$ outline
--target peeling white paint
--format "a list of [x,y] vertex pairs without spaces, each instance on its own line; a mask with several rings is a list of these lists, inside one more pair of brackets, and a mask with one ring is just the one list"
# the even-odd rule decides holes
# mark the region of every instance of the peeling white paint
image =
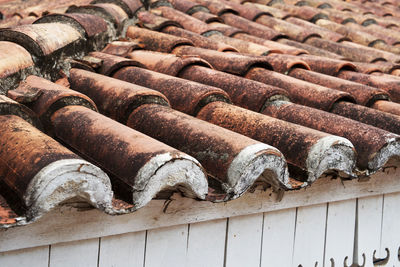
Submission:
[[189,156],[182,153],[179,158],[174,158],[168,153],[155,156],[141,168],[135,180],[137,184],[133,187],[137,189],[133,193],[133,202],[136,208],[140,208],[144,206],[162,190],[173,188],[178,188],[187,197],[204,199],[208,191],[208,184],[206,175],[197,160]]
[[[241,195],[264,173],[263,177],[268,183],[274,187],[279,188],[285,187],[290,188],[288,184],[289,179],[288,174],[287,164],[283,156],[280,151],[273,147],[262,143],[251,145],[245,148],[237,155],[229,166],[227,175],[228,177],[228,183],[223,185],[228,193],[232,194],[232,199],[239,197]],[[275,153],[271,153],[272,149]]]
[[387,140],[388,144],[377,152],[374,156],[368,163],[368,167],[371,171],[371,174],[375,172],[379,169],[383,167],[390,158],[395,157],[400,158],[400,141],[395,139],[396,138],[392,138]]
[[23,198],[28,208],[27,215],[28,220],[35,220],[62,202],[75,197],[81,198],[100,210],[105,210],[111,207],[113,195],[109,178],[100,168],[82,159],[66,159],[53,162],[40,170],[30,182]]
[[356,162],[356,153],[353,144],[348,140],[344,138],[337,136],[327,136],[320,139],[317,143],[312,146],[310,150],[306,161],[306,165],[308,173],[308,182],[313,182],[321,176],[325,172],[329,170],[335,170],[343,172],[348,175],[354,176],[353,172]]

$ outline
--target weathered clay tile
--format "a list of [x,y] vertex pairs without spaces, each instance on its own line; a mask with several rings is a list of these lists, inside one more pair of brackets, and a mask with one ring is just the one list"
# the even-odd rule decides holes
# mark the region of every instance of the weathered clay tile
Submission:
[[[243,7],[244,13],[247,8],[251,8],[251,12],[254,14],[253,18],[248,18],[248,19],[253,20],[261,14],[272,16],[279,19],[285,19],[291,16],[292,15],[283,10],[273,7],[265,5],[249,2],[243,3]],[[255,11],[259,9],[259,12]],[[259,13],[260,11],[264,13]],[[237,9],[237,6],[234,7]],[[247,18],[247,16],[243,16],[245,17]]]
[[257,56],[253,56],[243,55],[235,53],[226,53],[195,47],[185,46],[181,46],[176,48],[171,52],[179,56],[189,55],[191,56],[196,55],[210,63],[213,67],[219,70],[234,74],[240,75],[244,75],[250,68],[256,65],[266,67],[264,68],[273,69],[266,58],[267,57]]
[[[271,98],[278,99],[287,99],[287,93],[282,89],[276,87],[270,86],[223,72],[217,71],[206,65],[197,58],[190,57],[182,58],[169,54],[164,54],[147,51],[135,51],[127,56],[140,62],[150,69],[159,72],[170,75],[177,75],[178,77],[223,89],[231,98],[233,103],[255,111],[260,111],[267,100]],[[166,68],[168,61],[171,68]]]
[[208,34],[206,34],[206,36],[210,36],[215,35],[219,33],[221,33],[226,36],[230,37],[236,35],[236,34],[245,33],[245,31],[219,22],[211,22],[209,25],[210,29],[211,29],[218,32],[215,33],[211,32]]
[[109,178],[102,170],[81,158],[52,139],[21,118],[14,115],[1,115],[0,120],[3,129],[0,133],[1,146],[0,155],[0,170],[1,182],[8,190],[8,194],[12,194],[13,198],[19,201],[14,204],[20,206],[28,220],[35,220],[62,202],[74,197],[79,196],[95,207],[101,210],[106,210],[110,207],[113,194]]
[[0,115],[14,115],[20,117],[34,126],[39,129],[43,129],[41,123],[39,119],[34,112],[25,106],[20,104],[12,99],[6,96],[0,94]]
[[350,71],[342,70],[338,75],[338,77],[344,79],[364,84],[384,90],[389,93],[391,100],[400,103],[400,81],[394,77],[389,77],[382,75],[377,74],[371,75]]
[[267,55],[271,53],[276,53],[281,51],[277,50],[270,50],[268,47],[243,40],[229,37],[228,36],[220,35],[212,35],[208,38],[215,40],[219,42],[222,42],[232,46],[237,49],[240,53],[250,54],[259,56],[263,56]]
[[[363,45],[352,42],[345,41],[342,43],[344,43],[349,46],[355,47],[355,48],[364,50],[367,51],[365,52],[370,51],[376,55],[381,57],[382,60],[378,57],[376,61],[387,61],[396,63],[400,63],[400,57],[397,53],[395,54],[391,52],[385,51],[379,48],[378,45],[374,45],[374,47],[373,48],[369,47],[366,47]],[[382,43],[376,43],[379,44],[384,44]],[[376,50],[379,49],[381,50]]]
[[276,31],[270,28],[260,24],[246,19],[231,13],[226,13],[222,15],[221,16],[225,23],[231,26],[241,29],[247,33],[268,40],[276,40],[281,38],[286,37],[286,35],[282,33]]
[[191,16],[177,10],[170,7],[165,6],[161,6],[156,9],[156,10],[161,12],[162,16],[178,23],[185,29],[200,34],[207,34],[207,32],[212,31],[207,24],[207,23],[201,21]]
[[331,109],[334,103],[344,100],[354,102],[353,98],[350,94],[315,84],[303,81],[283,74],[264,69],[265,68],[255,67],[248,71],[244,77],[278,87],[285,89],[289,94],[290,98],[296,103],[327,111]]
[[350,39],[341,34],[337,33],[333,31],[319,26],[315,24],[298,18],[292,17],[289,18],[285,20],[291,23],[295,24],[304,28],[312,28],[313,32],[317,33],[324,39],[329,40],[335,42],[339,42],[345,40],[350,40]]
[[[143,105],[135,110],[131,115],[128,121],[127,125],[189,154],[193,156],[200,161],[210,175],[221,182],[223,190],[227,193],[226,199],[233,199],[238,197],[242,194],[258,179],[271,185],[276,188],[288,188],[288,176],[286,162],[281,154],[277,149],[244,136],[201,120],[197,119],[164,106],[150,104],[148,105]],[[163,125],[163,127],[154,127],[154,125]]]
[[239,14],[238,13],[238,11],[232,6],[228,3],[222,1],[208,0],[194,0],[194,2],[195,2],[202,5],[208,9],[212,13],[219,16],[225,13]]
[[[206,177],[197,161],[193,158],[133,130],[94,111],[83,102],[78,100],[87,101],[88,97],[82,94],[35,76],[29,76],[25,84],[42,92],[38,98],[32,101],[30,105],[39,116],[44,113],[48,114],[47,126],[53,134],[82,155],[108,171],[112,176],[113,185],[116,191],[124,196],[128,193],[128,200],[134,204],[136,208],[140,208],[153,198],[158,192],[166,187],[173,186],[177,183],[186,187],[187,196],[203,198],[208,191]],[[109,108],[110,115],[121,116],[121,120],[126,119],[135,108],[144,103],[162,103],[168,106],[168,103],[162,95],[152,90],[145,88],[137,88],[131,92],[132,85],[100,75],[81,70],[74,70],[71,74],[71,87],[82,89],[98,99],[104,98],[110,101],[117,99],[121,106],[117,106],[116,103],[105,103],[101,109]],[[53,100],[56,91],[58,100],[51,105],[49,99]],[[184,169],[193,175],[189,176],[182,172],[180,168]],[[119,90],[113,95],[110,88]],[[118,97],[125,97],[124,102]],[[100,92],[104,87],[108,94],[104,91]],[[100,142],[101,146],[95,145]],[[80,79],[78,83],[75,79]],[[174,177],[173,182],[170,177]]]
[[365,123],[396,134],[400,134],[400,116],[374,109],[355,104],[342,101],[334,104],[330,112]]
[[162,52],[170,52],[176,47],[184,45],[193,45],[193,43],[188,39],[182,37],[178,37],[167,34],[162,33],[149,30],[137,27],[129,26],[126,36],[137,41],[141,44],[147,49]]
[[95,4],[80,6],[72,6],[68,8],[67,13],[83,13],[95,15],[99,16],[111,23],[117,28],[122,29],[124,21],[128,19],[128,15],[124,11],[122,8],[116,5],[107,3],[98,3],[100,4]]
[[54,111],[55,111],[61,107],[73,104],[76,105],[81,105],[93,110],[97,110],[96,106],[92,100],[83,94],[68,89],[53,83],[45,79],[31,75],[16,88],[16,89],[8,91],[8,96],[20,102],[25,103],[35,112],[47,129],[51,128],[50,118]]
[[[292,49],[297,48],[309,52],[307,53],[302,53],[294,54],[292,55],[309,54],[324,57],[335,59],[343,59],[343,57],[339,55],[320,48],[304,43],[297,42],[292,40],[285,39],[281,39],[276,42],[278,42],[287,46],[292,47]],[[319,38],[311,38],[307,40],[307,42],[314,39],[321,39]],[[284,53],[287,54],[293,54],[291,53]]]
[[14,42],[22,46],[34,55],[38,57],[48,55],[82,38],[82,35],[75,29],[67,24],[57,23],[45,23],[43,24],[25,25],[19,26],[9,29],[0,29],[0,40],[9,41]]
[[[282,12],[286,12],[288,15],[281,19],[285,19],[291,16],[302,19],[307,21],[314,22],[319,19],[323,18],[328,19],[327,13],[326,15],[323,11],[323,10],[315,8],[308,6],[299,6],[291,5],[277,2],[272,5],[274,7],[273,8],[281,10]],[[256,3],[257,8],[263,9],[266,8],[262,5]],[[274,13],[274,17],[276,17]]]
[[127,66],[133,66],[144,67],[144,65],[132,60],[130,60],[126,58],[113,56],[111,55],[99,52],[91,52],[89,55],[89,59],[94,58],[101,60],[101,66],[96,70],[99,72],[103,74],[108,76],[111,75],[121,68]]
[[120,7],[124,10],[129,17],[132,17],[136,15],[136,14],[139,10],[144,9],[143,3],[139,0],[96,0],[91,2],[92,4],[103,3],[112,3],[119,6]]
[[[21,46],[17,44],[11,42],[5,41],[0,41],[0,80],[9,76],[34,65],[32,58],[28,51]],[[4,93],[2,89],[1,91]]]
[[363,62],[375,62],[379,60],[383,60],[386,61],[385,56],[385,52],[383,51],[360,45],[357,47],[348,44],[350,43],[345,41],[340,43],[335,42],[318,38],[311,38],[306,41],[306,43],[311,45],[315,47],[318,47],[330,52],[338,54],[342,56],[342,58],[346,58],[347,60]]
[[375,102],[371,107],[372,108],[385,112],[393,114],[400,116],[400,104],[394,102],[382,100],[379,100]]
[[272,54],[265,58],[270,63],[273,68],[273,70],[282,73],[286,73],[295,68],[300,68],[308,70],[310,70],[310,68],[306,62],[300,59],[296,56],[280,54]]
[[330,88],[346,92],[352,95],[359,105],[360,104],[366,106],[371,106],[375,101],[380,100],[386,100],[390,98],[387,92],[383,90],[342,79],[336,77],[307,70],[299,68],[297,68],[290,71],[289,75],[298,79],[299,79]]
[[378,170],[392,157],[398,156],[400,152],[400,141],[399,136],[381,129],[327,112],[283,101],[274,101],[262,113],[270,116],[308,127],[328,133],[344,137],[351,141],[355,148],[358,154],[357,165],[360,170],[366,170],[367,175]]
[[88,38],[90,38],[107,31],[107,25],[105,21],[100,17],[93,15],[89,14],[71,13],[65,14],[50,14],[42,17],[35,22],[36,24],[41,23],[57,23],[57,22],[69,24],[82,33]]
[[[220,180],[227,194],[226,199],[235,198],[241,195],[265,171],[265,179],[270,185],[286,188],[288,179],[285,161],[279,151],[271,147],[243,136],[205,122],[158,104],[143,103],[132,112],[128,118],[127,125],[191,155],[198,159],[210,174]],[[81,88],[86,86],[88,81],[82,82],[82,75],[86,75],[92,82],[92,86],[97,86],[96,90],[90,92],[90,96],[97,94],[99,90],[107,89],[106,85],[96,82],[96,77],[89,72],[79,71],[79,75],[73,76],[75,86]],[[117,72],[114,76],[118,78],[125,78],[131,82],[133,75],[123,77]],[[104,106],[100,101],[108,101],[107,98],[98,98],[100,106]],[[148,80],[141,80],[148,85],[155,84]],[[135,67],[126,67],[120,71],[131,70]],[[157,89],[163,85],[163,81],[157,80],[161,85]],[[163,127],[154,127],[154,125],[163,125]],[[187,98],[193,101],[188,93]]]
[[[220,102],[213,102],[204,107],[197,116],[199,118],[258,140],[276,147],[283,153],[290,164],[306,173],[306,181],[310,183],[314,181],[325,172],[336,171],[351,175],[356,161],[356,157],[353,145],[346,139],[320,132],[315,130],[257,113],[235,106]],[[299,179],[304,179],[304,177],[295,177]],[[291,173],[292,178],[296,173]]]
[[172,27],[167,27],[163,29],[163,32],[166,33],[176,36],[185,38],[189,40],[197,47],[198,47],[225,52],[237,52],[239,51],[235,48],[231,46],[221,42],[219,42],[203,36],[199,34],[183,29],[171,26]]
[[142,47],[138,42],[134,41],[115,41],[108,44],[103,48],[102,52],[105,53],[123,57],[134,50],[141,49]]
[[313,71],[323,73],[328,75],[335,76],[342,70],[349,70],[356,71],[356,66],[350,62],[341,60],[331,59],[326,58],[317,56],[309,55],[300,55],[299,58],[307,63]]
[[154,89],[164,94],[171,104],[172,108],[191,115],[195,115],[203,106],[211,101],[220,100],[218,101],[230,102],[229,96],[222,89],[188,81],[187,80],[136,67],[126,67],[116,71],[113,77],[147,87]]
[[346,23],[346,27],[348,27],[357,31],[364,32],[366,32],[383,40],[388,44],[390,45],[394,45],[400,43],[400,38],[396,37],[397,32],[389,29],[384,28],[376,24],[372,24],[375,26],[373,27],[367,27],[354,23]]
[[86,95],[90,95],[94,102],[99,104],[98,107],[101,113],[113,119],[125,124],[131,112],[140,105],[148,103],[155,103],[168,106],[169,103],[165,96],[157,91],[119,80],[110,78],[102,75],[78,69],[71,69],[69,79],[71,88],[73,88]]
[[184,13],[191,15],[199,11],[203,11],[207,12],[208,10],[208,9],[201,5],[197,3],[187,0],[170,0],[170,2],[173,6],[176,9]]
[[139,19],[141,26],[145,27],[145,28],[157,31],[161,31],[166,27],[171,26],[182,27],[179,23],[173,20],[168,19],[155,14],[155,12],[141,11],[142,12],[138,12],[137,17]]
[[[258,37],[243,33],[238,33],[233,36],[234,38],[258,44],[267,47],[271,52],[272,53],[277,52],[275,53],[280,53],[292,55],[308,54],[308,51],[305,50],[301,47],[292,45],[284,42],[285,40],[290,41],[286,39],[280,39],[275,42],[275,41],[266,40]],[[302,44],[295,41],[292,41],[293,43],[298,44]]]
[[213,67],[207,62],[197,57],[178,57],[172,54],[168,54],[151,51],[141,50],[130,52],[126,57],[138,62],[148,69],[169,75],[174,76],[179,76],[180,72],[185,69],[193,65],[199,66],[203,66],[209,68]]
[[222,23],[223,22],[221,18],[220,18],[216,15],[202,11],[198,11],[194,13],[191,16],[208,24],[209,23],[214,22],[218,22]]
[[182,192],[188,197],[204,199],[208,189],[206,176],[197,160],[183,153],[102,115],[86,108],[79,106],[67,106],[56,111],[52,117],[53,130],[58,138],[101,166],[111,174],[115,190],[122,198],[134,204],[135,209],[143,207],[160,191],[180,186]]

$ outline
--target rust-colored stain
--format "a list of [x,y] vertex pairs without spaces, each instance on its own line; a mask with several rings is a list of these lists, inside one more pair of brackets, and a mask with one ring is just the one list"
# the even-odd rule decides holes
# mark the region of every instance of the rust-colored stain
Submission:
[[116,72],[113,76],[115,78],[157,90],[166,96],[170,103],[172,108],[188,114],[195,115],[203,106],[211,101],[219,100],[220,101],[230,102],[228,94],[224,91],[222,89],[198,83],[152,71],[136,67],[125,67]]

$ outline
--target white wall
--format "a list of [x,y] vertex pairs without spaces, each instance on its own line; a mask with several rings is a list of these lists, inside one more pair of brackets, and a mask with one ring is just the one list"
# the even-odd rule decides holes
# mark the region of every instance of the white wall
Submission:
[[48,266],[52,267],[65,266],[136,266],[145,267],[214,266],[245,267],[260,266],[283,267],[334,266],[343,266],[344,260],[349,267],[354,260],[361,266],[365,255],[365,267],[373,266],[373,258],[386,258],[386,249],[391,253],[386,266],[400,266],[398,255],[400,243],[400,193],[382,194],[382,195],[281,210],[196,223],[180,225],[138,232],[70,242],[0,253],[0,267],[29,266]]

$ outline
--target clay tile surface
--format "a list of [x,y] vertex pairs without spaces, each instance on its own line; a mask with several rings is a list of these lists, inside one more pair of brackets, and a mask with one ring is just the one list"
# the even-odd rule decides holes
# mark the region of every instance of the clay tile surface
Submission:
[[17,43],[36,56],[43,56],[48,55],[66,46],[67,45],[76,41],[82,37],[80,33],[72,27],[68,25],[60,23],[46,23],[44,24],[39,24],[18,26],[10,29],[0,29],[0,40],[8,41]]
[[17,44],[10,42],[4,41],[0,41],[0,78],[4,78],[34,65],[32,58],[28,51],[21,46]]
[[94,15],[88,14],[71,13],[67,14],[50,14],[45,16],[35,21],[36,25],[38,23],[65,22],[71,24],[78,30],[83,30],[84,34],[88,37],[93,37],[103,32],[107,31],[107,25],[105,21],[100,17]]
[[129,17],[133,17],[140,9],[144,8],[143,3],[139,0],[97,0],[90,2],[94,4],[99,3],[112,3],[117,5],[123,9]]
[[184,45],[193,45],[193,43],[188,39],[181,37],[172,36],[170,35],[145,29],[137,27],[129,26],[127,33],[127,37],[131,38],[137,41],[141,44],[147,49],[162,52],[170,52],[176,47]]
[[46,1],[0,0],[0,8],[3,18],[0,22],[0,144],[0,228],[24,225],[34,221],[54,207],[82,196],[89,205],[111,215],[133,212],[145,206],[154,198],[166,199],[176,192],[193,199],[213,202],[228,201],[253,192],[256,186],[285,191],[311,186],[319,177],[361,178],[382,170],[391,158],[400,156],[400,21],[399,0],[357,1],[346,2],[333,0],[154,0],[78,0]]

